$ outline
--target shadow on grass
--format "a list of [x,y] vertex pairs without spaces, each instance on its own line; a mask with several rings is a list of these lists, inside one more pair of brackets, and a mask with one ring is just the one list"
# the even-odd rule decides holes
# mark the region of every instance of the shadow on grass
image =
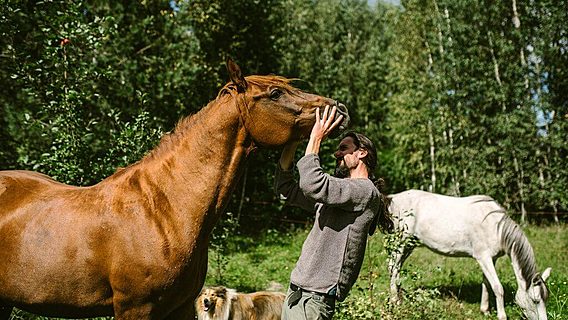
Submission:
[[[446,298],[452,298],[461,301],[473,304],[480,304],[481,300],[481,283],[467,282],[458,285],[454,284],[438,286],[424,286],[425,289],[437,289],[440,293],[441,297]],[[514,304],[514,294],[516,291],[516,287],[513,287],[507,284],[503,284],[503,287],[505,294],[504,300],[506,305],[510,304]],[[492,291],[490,289],[490,308],[495,308],[495,297]]]
[[228,244],[230,252],[235,253],[248,253],[255,250],[258,246],[269,247],[290,247],[291,238],[295,236],[291,233],[272,230],[267,230],[259,234],[252,236],[240,235],[234,236],[230,239]]

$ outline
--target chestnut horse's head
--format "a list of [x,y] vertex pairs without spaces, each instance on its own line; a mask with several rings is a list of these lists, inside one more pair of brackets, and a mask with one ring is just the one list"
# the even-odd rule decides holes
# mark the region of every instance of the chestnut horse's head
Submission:
[[315,111],[318,107],[323,111],[326,105],[337,106],[336,116],[343,115],[342,124],[330,135],[335,138],[347,127],[349,120],[347,109],[344,105],[332,99],[305,92],[290,85],[290,80],[279,76],[243,76],[240,69],[230,58],[226,65],[230,75],[231,82],[222,89],[220,94],[227,93],[234,97],[246,130],[248,131],[254,141],[261,146],[272,147],[280,146],[290,141],[303,139],[308,137],[315,122]]

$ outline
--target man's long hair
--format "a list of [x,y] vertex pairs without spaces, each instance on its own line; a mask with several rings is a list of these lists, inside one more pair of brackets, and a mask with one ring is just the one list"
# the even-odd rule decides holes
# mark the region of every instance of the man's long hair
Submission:
[[375,177],[374,173],[377,166],[377,158],[378,160],[376,149],[373,143],[369,138],[362,134],[354,131],[350,131],[345,134],[343,138],[348,137],[352,138],[357,149],[361,148],[367,151],[367,155],[361,161],[367,166],[369,177],[379,191],[380,195],[380,204],[379,209],[374,218],[369,230],[369,234],[372,235],[376,229],[378,227],[381,232],[386,233],[391,233],[394,229],[394,225],[391,214],[388,209],[391,200],[387,196],[385,179]]

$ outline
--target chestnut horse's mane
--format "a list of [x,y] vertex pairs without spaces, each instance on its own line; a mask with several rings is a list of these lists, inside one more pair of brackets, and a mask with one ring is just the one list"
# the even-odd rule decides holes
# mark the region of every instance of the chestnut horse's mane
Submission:
[[246,81],[257,86],[261,86],[278,85],[283,88],[289,90],[295,89],[289,84],[296,79],[289,79],[281,76],[271,75],[263,76],[253,75],[245,77]]
[[[173,151],[173,146],[177,145],[184,135],[184,133],[191,129],[196,123],[200,123],[200,119],[203,112],[204,108],[195,113],[184,117],[179,120],[172,131],[165,132],[160,139],[156,147],[153,148],[141,161],[145,159],[153,159],[161,157],[171,151]],[[212,100],[207,106],[212,104],[218,100]]]

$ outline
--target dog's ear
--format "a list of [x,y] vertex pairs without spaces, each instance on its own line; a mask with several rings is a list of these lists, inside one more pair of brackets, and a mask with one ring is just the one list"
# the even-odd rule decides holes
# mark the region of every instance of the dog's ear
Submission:
[[225,297],[227,293],[227,289],[224,287],[218,287],[216,294],[217,296],[221,298],[225,298]]

